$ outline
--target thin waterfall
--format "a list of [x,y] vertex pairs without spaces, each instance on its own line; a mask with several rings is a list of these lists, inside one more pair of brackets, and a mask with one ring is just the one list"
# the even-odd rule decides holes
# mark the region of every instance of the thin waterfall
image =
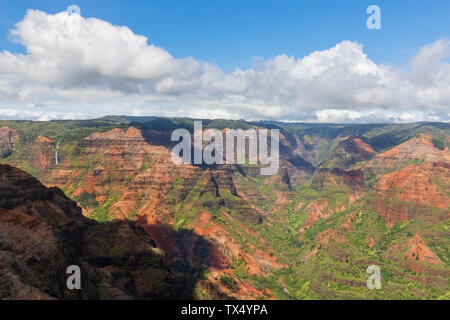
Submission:
[[55,165],[58,165],[58,154],[59,144],[59,140],[56,144],[55,155]]

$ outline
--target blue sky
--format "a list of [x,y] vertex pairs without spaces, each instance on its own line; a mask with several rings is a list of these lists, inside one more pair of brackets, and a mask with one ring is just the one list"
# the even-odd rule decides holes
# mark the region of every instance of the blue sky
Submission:
[[[450,121],[450,1],[446,0],[269,0],[162,0],[156,1],[94,0],[15,0],[0,0],[0,119],[32,119],[89,118],[110,114],[185,116],[324,122],[383,122]],[[381,30],[369,30],[366,26],[368,5],[378,5],[381,10]],[[70,4],[81,7],[81,16],[68,14],[65,10]]]
[[[27,9],[37,9],[50,13],[55,13],[65,10],[69,5],[76,4],[81,8],[83,17],[96,17],[118,25],[125,25],[131,28],[135,33],[147,36],[151,42],[163,47],[179,58],[189,56],[214,63],[227,70],[250,67],[253,57],[271,58],[282,53],[301,57],[313,51],[330,48],[342,40],[353,40],[364,44],[365,51],[376,63],[401,64],[412,57],[421,46],[450,35],[450,0],[376,0],[372,1],[358,0],[198,0],[157,0],[76,0],[27,0],[0,0],[0,48],[20,52],[24,51],[23,47],[10,43],[8,36],[9,30],[24,17]],[[365,23],[367,18],[366,9],[371,3],[380,6],[382,14],[382,30],[368,30]]]

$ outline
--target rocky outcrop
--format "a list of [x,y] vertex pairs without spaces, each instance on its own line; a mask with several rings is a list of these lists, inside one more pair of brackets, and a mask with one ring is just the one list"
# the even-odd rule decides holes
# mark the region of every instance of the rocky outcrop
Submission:
[[32,167],[38,170],[44,176],[45,171],[52,168],[55,164],[55,158],[56,142],[48,138],[43,136],[39,136],[34,142],[31,147],[25,153],[23,159],[24,160],[30,163]]
[[0,130],[0,159],[4,159],[10,156],[12,153],[14,149],[16,142],[19,138],[20,136],[18,132],[14,129],[7,127],[1,127]]
[[449,207],[450,199],[448,196],[450,183],[450,164],[443,162],[437,163],[426,163],[422,165],[410,165],[399,171],[388,174],[382,177],[372,190],[372,194],[368,201],[372,205],[376,212],[382,216],[388,225],[392,225],[398,222],[410,220],[416,218],[426,221],[437,221],[447,219],[450,215]]
[[331,169],[318,169],[315,173],[312,179],[311,183],[311,187],[316,190],[320,191],[335,187],[340,187],[345,188],[351,191],[357,191],[362,192],[365,190],[364,183],[364,173],[360,170],[348,170],[348,171],[337,168]]
[[341,148],[347,153],[356,155],[360,161],[366,160],[370,158],[374,155],[375,151],[373,149],[369,144],[369,142],[366,138],[362,137],[351,136],[346,138],[338,144]]
[[416,272],[423,275],[428,276],[419,280],[422,284],[431,281],[435,281],[435,283],[440,285],[445,284],[445,279],[443,283],[439,276],[441,276],[448,279],[450,272],[442,268],[444,264],[442,260],[437,256],[420,235],[417,232],[415,235],[404,240],[388,249],[387,253],[387,257],[399,263],[402,268]]
[[[193,276],[173,275],[165,264],[164,253],[155,247],[152,239],[141,229],[128,222],[117,221],[106,224],[100,224],[81,215],[81,209],[58,189],[48,189],[34,178],[16,168],[0,164],[0,299],[169,299],[192,298],[195,282]],[[69,265],[76,265],[81,268],[82,290],[69,290],[66,286],[67,275],[66,270]]]
[[411,163],[438,162],[450,163],[450,153],[448,148],[441,150],[436,148],[431,141],[432,137],[426,134],[418,134],[413,138],[383,153],[378,154],[363,167],[364,171],[369,172],[373,172],[379,175],[383,175],[387,173],[401,169]]
[[[336,168],[331,170],[327,169],[318,169],[313,176],[311,183],[312,188],[322,194],[327,195],[319,198],[300,208],[308,213],[307,225],[300,231],[302,232],[320,219],[328,217],[334,213],[342,211],[346,209],[365,194],[364,177],[364,173],[360,170],[355,170],[347,171]],[[333,204],[329,202],[333,198]]]
[[[192,188],[202,174],[202,169],[188,165],[178,165],[173,164],[169,150],[164,147],[149,144],[144,138],[140,130],[132,127],[125,130],[119,128],[104,132],[99,132],[83,139],[80,143],[75,154],[52,172],[44,181],[49,185],[55,185],[69,189],[72,197],[77,198],[85,194],[93,195],[98,204],[109,203],[108,219],[119,218],[125,219],[140,215],[148,216],[149,222],[160,222],[169,223],[171,218],[167,197],[172,188],[172,184],[176,181],[177,189]],[[93,209],[81,204],[85,209],[88,215]],[[183,194],[177,194],[178,198]]]
[[378,155],[377,158],[385,159],[391,162],[402,160],[406,160],[421,159],[427,162],[443,162],[450,163],[450,154],[448,149],[444,150],[440,150],[435,147],[431,141],[432,137],[426,134],[418,134],[417,136],[385,152]]
[[438,264],[442,262],[438,256],[426,245],[420,235],[416,234],[413,238],[409,239],[408,244],[409,250],[406,255],[408,259],[419,261],[422,261],[433,264]]
[[359,162],[366,161],[370,159],[375,155],[375,151],[373,149],[370,145],[368,139],[363,137],[355,136],[348,136],[343,138],[337,143],[336,147],[331,149],[328,156],[330,158],[322,164],[321,163],[321,167],[334,168],[350,169]]
[[448,149],[441,150],[436,148],[431,141],[432,137],[425,134],[418,134],[413,138],[389,150],[374,157],[363,169],[367,176],[378,177],[367,198],[367,203],[373,207],[377,213],[381,215],[388,225],[392,225],[398,222],[411,220],[415,218],[429,222],[447,220],[450,214],[449,208],[450,198],[448,197],[450,181],[450,153]]

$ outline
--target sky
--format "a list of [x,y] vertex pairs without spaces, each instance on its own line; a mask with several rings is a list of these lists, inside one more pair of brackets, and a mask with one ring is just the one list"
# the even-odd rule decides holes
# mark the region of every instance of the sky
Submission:
[[[313,122],[387,122],[450,121],[450,0],[372,0],[316,0],[274,1],[234,0],[94,1],[58,0],[22,1],[0,0],[0,119],[29,119],[36,120],[92,118],[110,114],[181,116],[256,120],[260,119]],[[381,30],[368,30],[366,22],[370,15],[365,11],[370,4],[379,6],[381,13]],[[67,12],[69,5],[79,6],[81,15]]]

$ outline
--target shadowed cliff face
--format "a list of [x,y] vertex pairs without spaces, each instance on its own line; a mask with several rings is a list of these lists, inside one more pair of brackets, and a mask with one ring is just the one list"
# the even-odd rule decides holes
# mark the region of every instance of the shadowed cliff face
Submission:
[[[0,165],[0,299],[190,299],[194,297],[194,292],[200,269],[195,273],[171,272],[165,262],[164,252],[156,248],[153,240],[140,228],[129,222],[119,221],[101,224],[82,216],[81,209],[60,190],[56,188],[46,188],[34,178],[20,170],[6,165]],[[77,265],[81,268],[82,290],[68,290],[66,286],[67,275],[66,270],[69,265]]]
[[11,128],[7,127],[1,127],[0,130],[0,159],[5,158],[6,158],[12,154],[16,142],[19,137],[19,133],[15,130]]
[[[105,285],[114,289],[118,298],[154,298],[151,293],[143,294],[151,285],[138,286],[146,278],[143,265],[135,264],[131,268],[122,260],[107,260],[119,253],[132,252],[133,259],[140,255],[131,249],[120,245],[146,236],[150,247],[142,245],[158,256],[158,252],[164,256],[161,267],[168,275],[161,290],[171,292],[173,277],[181,277],[188,294],[200,298],[268,299],[273,298],[379,298],[375,293],[365,291],[367,265],[380,265],[387,276],[383,298],[393,298],[405,294],[405,299],[441,296],[448,277],[448,255],[449,185],[449,150],[435,147],[435,136],[407,131],[400,126],[387,143],[377,138],[386,135],[384,126],[301,126],[293,129],[289,124],[280,131],[280,171],[274,176],[260,176],[260,166],[246,165],[197,166],[172,164],[170,151],[174,143],[170,141],[171,129],[178,128],[166,120],[160,124],[133,124],[86,134],[68,141],[69,134],[48,138],[43,133],[28,139],[29,143],[19,149],[12,146],[12,153],[5,161],[31,171],[48,187],[57,186],[83,209],[61,209],[68,200],[58,188],[52,188],[36,193],[24,177],[20,189],[6,188],[0,206],[9,212],[39,215],[51,229],[73,224],[77,221],[89,221],[89,229],[81,222],[82,235],[84,250],[95,258],[87,263],[107,271],[107,279],[115,279],[115,272],[126,273],[129,280]],[[53,161],[57,140],[60,144],[58,165]],[[428,280],[420,280],[408,270],[422,273]],[[113,243],[107,254],[101,250],[104,243]],[[409,291],[403,279],[408,279],[416,289]],[[24,136],[19,129],[16,143]],[[13,129],[3,129],[4,136]],[[85,217],[102,222],[98,224]]]

